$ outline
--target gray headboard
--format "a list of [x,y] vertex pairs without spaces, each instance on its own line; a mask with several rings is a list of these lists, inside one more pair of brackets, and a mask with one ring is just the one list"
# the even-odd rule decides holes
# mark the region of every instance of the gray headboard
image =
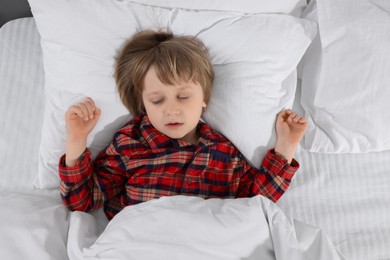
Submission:
[[0,27],[7,22],[11,20],[23,17],[30,17],[32,16],[29,4],[27,0],[0,0]]

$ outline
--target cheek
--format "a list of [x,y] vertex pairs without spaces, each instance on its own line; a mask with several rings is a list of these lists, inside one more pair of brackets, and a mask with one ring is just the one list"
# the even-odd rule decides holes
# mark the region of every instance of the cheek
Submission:
[[200,106],[198,102],[197,104],[191,106],[186,109],[186,119],[197,123],[199,120],[202,114],[203,110],[201,106]]
[[200,111],[201,112],[205,106],[205,104],[202,98],[197,98],[199,99],[194,100],[189,104],[188,105],[189,109],[191,109],[195,114],[195,112],[198,113]]
[[145,113],[147,114],[150,120],[155,117],[157,112],[155,107],[149,104],[144,102]]
[[145,106],[146,115],[148,116],[149,120],[154,128],[159,129],[161,124],[161,118],[162,118],[159,111],[151,107],[150,106],[148,110]]
[[158,117],[158,116],[161,112],[162,111],[155,108],[157,107],[151,106],[145,106],[145,111],[149,118],[153,118],[153,119]]

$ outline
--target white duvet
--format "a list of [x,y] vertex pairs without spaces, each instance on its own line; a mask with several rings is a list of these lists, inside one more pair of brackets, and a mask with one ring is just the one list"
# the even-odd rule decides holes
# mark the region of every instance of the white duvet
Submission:
[[125,208],[110,222],[99,237],[99,224],[91,215],[81,212],[72,212],[68,246],[68,252],[71,260],[78,259],[138,259],[142,260],[155,259],[193,259],[212,260],[221,259],[225,260],[242,259],[259,259],[263,260],[274,259],[302,260],[307,259],[325,260],[345,259],[336,250],[326,234],[319,229],[287,218],[277,206],[267,199],[261,196],[249,198],[231,200],[213,199],[206,200],[197,197],[179,196],[165,197]]

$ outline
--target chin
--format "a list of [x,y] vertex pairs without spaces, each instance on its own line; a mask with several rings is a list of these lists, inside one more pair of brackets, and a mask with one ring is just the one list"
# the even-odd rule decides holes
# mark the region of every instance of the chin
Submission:
[[162,133],[170,138],[175,139],[180,139],[184,137],[186,135],[182,135],[175,133],[177,134],[173,133],[165,132],[160,132]]
[[175,139],[181,139],[185,137],[185,134],[184,136],[180,135],[176,135],[172,136],[173,135],[168,135],[170,138]]

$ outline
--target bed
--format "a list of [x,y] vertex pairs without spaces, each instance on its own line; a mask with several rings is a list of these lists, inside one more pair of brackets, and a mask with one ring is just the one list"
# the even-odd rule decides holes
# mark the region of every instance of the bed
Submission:
[[[34,17],[16,19],[0,27],[0,109],[3,122],[0,126],[0,205],[3,213],[0,217],[0,252],[3,259],[98,259],[109,259],[116,246],[140,225],[150,226],[150,231],[140,230],[115,259],[132,252],[132,259],[166,259],[180,253],[188,259],[258,259],[320,259],[390,259],[390,112],[390,79],[387,72],[390,68],[390,4],[384,0],[313,0],[309,2],[292,0],[272,4],[261,1],[200,1],[123,1],[29,0]],[[198,35],[208,46],[216,73],[216,79],[211,101],[203,119],[234,142],[253,165],[259,165],[261,157],[274,143],[274,115],[284,107],[292,107],[309,118],[310,126],[295,156],[301,166],[284,196],[274,205],[259,197],[245,200],[204,200],[192,197],[162,198],[124,210],[122,215],[109,223],[101,210],[91,213],[69,212],[61,202],[57,172],[58,157],[63,153],[65,137],[63,115],[69,105],[91,95],[104,112],[88,143],[94,155],[108,144],[113,133],[131,117],[120,103],[113,86],[112,73],[114,58],[119,47],[136,30],[161,27],[171,29],[174,33]],[[217,232],[226,239],[216,246],[208,240],[175,240],[176,234],[205,234],[209,231]],[[262,247],[249,247],[248,238],[261,237],[265,233],[257,233],[259,209],[270,236],[262,240]],[[126,223],[131,231],[119,234],[118,225],[128,219],[123,216],[138,216],[137,222]],[[209,226],[191,226],[195,218]],[[240,257],[238,252],[244,249],[255,253]],[[276,250],[289,242],[290,250]],[[173,232],[172,226],[178,222],[182,228]],[[170,243],[163,243],[166,234],[171,234]],[[243,242],[226,242],[237,237]],[[186,248],[195,241],[197,246]],[[167,257],[161,252],[172,252]]]

